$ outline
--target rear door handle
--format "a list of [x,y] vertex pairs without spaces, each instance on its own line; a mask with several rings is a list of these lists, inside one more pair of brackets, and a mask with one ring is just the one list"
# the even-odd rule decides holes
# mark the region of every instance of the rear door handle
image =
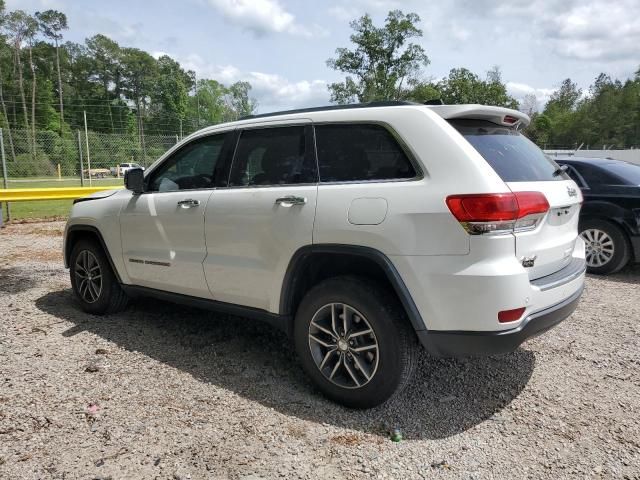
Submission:
[[199,200],[190,199],[186,199],[177,202],[177,205],[182,208],[186,209],[195,207],[201,204]]
[[280,205],[284,207],[290,207],[294,205],[303,205],[307,203],[307,198],[303,197],[289,196],[283,196],[285,197],[280,197],[275,200],[275,204]]

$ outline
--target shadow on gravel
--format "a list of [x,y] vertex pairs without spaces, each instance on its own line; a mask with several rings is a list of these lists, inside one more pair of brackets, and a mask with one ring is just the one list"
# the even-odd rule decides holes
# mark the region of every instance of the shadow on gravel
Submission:
[[9,268],[0,268],[0,293],[16,294],[34,287],[36,283],[35,279],[27,274],[20,268],[11,267]]
[[[316,392],[299,367],[292,345],[284,334],[258,322],[189,308],[153,300],[139,300],[124,313],[102,317],[91,316],[80,311],[72,296],[71,290],[50,292],[36,300],[36,306],[42,311],[76,324],[62,334],[68,338],[84,331],[93,333],[127,350],[141,352],[156,360],[187,372],[200,381],[217,385],[290,416],[387,437],[390,429],[400,427],[406,439],[433,439],[451,436],[469,429],[493,416],[518,395],[528,382],[535,364],[534,353],[521,349],[506,356],[463,360],[436,360],[422,353],[413,381],[401,395],[387,405],[366,411],[349,410],[327,401]],[[499,415],[490,419],[499,423],[501,419]]]
[[620,271],[614,274],[610,275],[594,275],[592,274],[588,275],[590,278],[606,280],[620,283],[633,284],[640,284],[640,264],[629,264],[624,268]]

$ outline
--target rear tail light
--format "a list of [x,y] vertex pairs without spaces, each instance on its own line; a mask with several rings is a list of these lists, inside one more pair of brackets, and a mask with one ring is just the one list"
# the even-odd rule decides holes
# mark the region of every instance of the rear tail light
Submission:
[[498,322],[503,323],[519,320],[525,311],[525,307],[515,309],[502,311],[498,312]]
[[506,234],[515,232],[532,230],[536,228],[549,209],[549,204],[545,196],[540,192],[515,192],[511,193],[481,194],[452,195],[446,198],[448,208],[469,234],[477,235],[482,234]]

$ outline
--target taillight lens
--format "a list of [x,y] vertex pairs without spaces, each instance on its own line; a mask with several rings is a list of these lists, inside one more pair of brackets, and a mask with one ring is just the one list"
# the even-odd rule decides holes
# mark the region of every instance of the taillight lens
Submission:
[[469,234],[502,234],[535,229],[541,220],[549,209],[549,204],[545,196],[540,192],[513,192],[511,193],[479,194],[453,195],[446,198],[446,204],[452,213]]

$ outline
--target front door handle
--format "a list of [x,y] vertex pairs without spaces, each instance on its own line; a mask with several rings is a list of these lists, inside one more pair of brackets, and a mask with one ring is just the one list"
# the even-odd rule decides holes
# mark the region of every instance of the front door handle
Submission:
[[307,203],[307,198],[303,197],[289,196],[283,196],[285,197],[280,197],[275,200],[275,204],[280,205],[284,207],[290,207],[294,205],[303,205]]
[[199,200],[190,199],[186,199],[177,202],[177,205],[182,208],[186,209],[195,207],[201,204]]

